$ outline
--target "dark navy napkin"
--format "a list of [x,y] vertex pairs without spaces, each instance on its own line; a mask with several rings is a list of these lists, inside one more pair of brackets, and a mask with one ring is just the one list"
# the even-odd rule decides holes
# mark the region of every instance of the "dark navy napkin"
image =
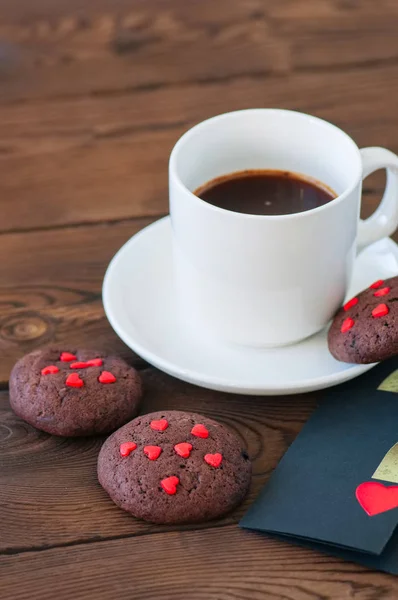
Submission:
[[320,405],[282,459],[260,495],[240,522],[240,526],[277,535],[383,570],[398,574],[398,532],[393,536],[398,520],[398,446],[394,448],[398,441],[398,393],[389,390],[398,389],[398,357],[376,367],[358,379],[329,390]]

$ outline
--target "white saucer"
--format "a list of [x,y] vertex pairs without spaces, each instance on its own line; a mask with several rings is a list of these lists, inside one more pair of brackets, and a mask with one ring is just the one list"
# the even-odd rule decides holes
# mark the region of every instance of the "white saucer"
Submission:
[[[258,395],[293,394],[329,387],[353,378],[370,369],[373,365],[353,365],[337,362],[329,353],[326,341],[326,330],[298,344],[276,349],[251,349],[190,337],[180,320],[176,306],[172,281],[171,244],[171,227],[170,218],[166,217],[142,230],[127,242],[114,257],[107,270],[103,287],[103,301],[106,314],[114,330],[127,345],[147,361],[162,370],[182,380],[212,389],[237,393]],[[387,238],[370,246],[360,254],[356,262],[352,284],[347,297],[351,297],[377,279],[390,277],[398,274],[398,247],[391,239]]]

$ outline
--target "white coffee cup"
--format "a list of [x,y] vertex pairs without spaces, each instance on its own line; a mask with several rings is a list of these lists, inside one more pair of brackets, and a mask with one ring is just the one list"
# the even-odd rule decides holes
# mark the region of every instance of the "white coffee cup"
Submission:
[[[197,332],[228,342],[258,347],[269,347],[288,344],[303,339],[324,328],[343,301],[351,276],[357,250],[394,232],[398,223],[398,157],[386,149],[375,147],[360,150],[346,133],[326,121],[298,112],[273,109],[251,109],[224,114],[199,123],[181,137],[172,151],[169,164],[170,210],[172,223],[174,272],[177,297],[187,326],[196,328]],[[211,205],[193,194],[195,189],[216,177],[245,169],[279,169],[304,174],[322,182],[337,192],[337,198],[320,207],[300,213],[274,216],[237,213]],[[387,185],[382,201],[373,215],[363,222],[359,219],[363,177],[380,168],[387,168]]]

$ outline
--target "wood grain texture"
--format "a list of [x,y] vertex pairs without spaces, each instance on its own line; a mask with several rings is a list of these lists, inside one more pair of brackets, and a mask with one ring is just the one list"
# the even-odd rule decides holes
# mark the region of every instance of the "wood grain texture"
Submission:
[[47,0],[40,0],[32,7],[24,0],[5,7],[0,32],[3,41],[2,60],[2,76],[7,85],[0,87],[0,98],[4,101],[126,90],[192,81],[218,80],[249,73],[278,75],[300,70],[335,68],[339,70],[359,65],[367,66],[398,59],[396,32],[398,9],[393,0],[384,0],[376,4],[367,0],[311,0],[299,4],[291,0],[244,0],[217,0],[194,0],[188,3],[175,0],[99,2],[69,3],[64,0],[56,7]]
[[[183,131],[202,119],[225,111],[256,106],[275,106],[302,110],[330,120],[347,130],[360,145],[384,145],[398,151],[395,132],[398,120],[394,99],[398,93],[398,42],[395,33],[398,22],[398,7],[386,1],[376,12],[369,2],[306,2],[302,13],[286,0],[277,3],[233,0],[190,2],[188,7],[180,1],[168,2],[133,2],[128,10],[126,1],[119,4],[120,12],[104,12],[104,3],[87,3],[86,16],[64,2],[47,19],[38,4],[30,15],[6,10],[0,25],[0,38],[6,46],[0,50],[0,101],[4,102],[0,127],[0,192],[4,208],[0,231],[4,231],[165,214],[168,209],[167,186],[167,164],[170,150]],[[9,57],[19,49],[29,63],[23,67]]]
[[97,226],[4,235],[0,240],[2,255],[8,259],[0,261],[0,386],[8,381],[10,371],[15,361],[25,353],[49,343],[69,343],[101,349],[105,352],[115,352],[121,354],[128,361],[138,365],[143,363],[120,341],[107,322],[102,305],[101,290],[106,267],[114,254],[132,235],[148,224],[148,220],[139,219],[116,225],[102,224]]
[[53,549],[13,556],[0,556],[0,573],[3,595],[14,600],[30,600],[35,597],[44,600],[69,600],[72,596],[82,600],[113,600],[120,597],[136,600],[265,600],[395,600],[398,595],[398,579],[389,575],[372,572],[356,565],[332,558],[251,532],[240,530],[235,524],[219,528],[193,531],[164,532],[154,535]]
[[[110,538],[144,534],[179,528],[150,525],[134,519],[113,504],[96,481],[96,460],[103,438],[71,439],[58,438],[36,430],[14,415],[9,406],[7,392],[0,392],[0,527],[0,552],[20,552],[52,546],[88,542]],[[242,506],[226,517],[201,526],[218,527],[238,520],[261,487],[315,406],[315,395],[280,398],[277,403],[272,399],[257,397],[243,397],[206,390],[176,380],[153,369],[141,371],[144,380],[145,396],[140,412],[145,413],[165,409],[187,410],[204,414],[228,425],[238,434],[253,460],[253,483],[249,496]]]

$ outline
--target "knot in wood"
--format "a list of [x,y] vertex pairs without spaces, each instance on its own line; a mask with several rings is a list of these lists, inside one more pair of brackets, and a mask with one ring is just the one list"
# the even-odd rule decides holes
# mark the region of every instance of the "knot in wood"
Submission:
[[7,318],[2,324],[0,332],[1,338],[10,341],[17,342],[35,340],[45,335],[49,329],[49,323],[41,315],[33,313],[21,313],[23,314],[13,315]]

